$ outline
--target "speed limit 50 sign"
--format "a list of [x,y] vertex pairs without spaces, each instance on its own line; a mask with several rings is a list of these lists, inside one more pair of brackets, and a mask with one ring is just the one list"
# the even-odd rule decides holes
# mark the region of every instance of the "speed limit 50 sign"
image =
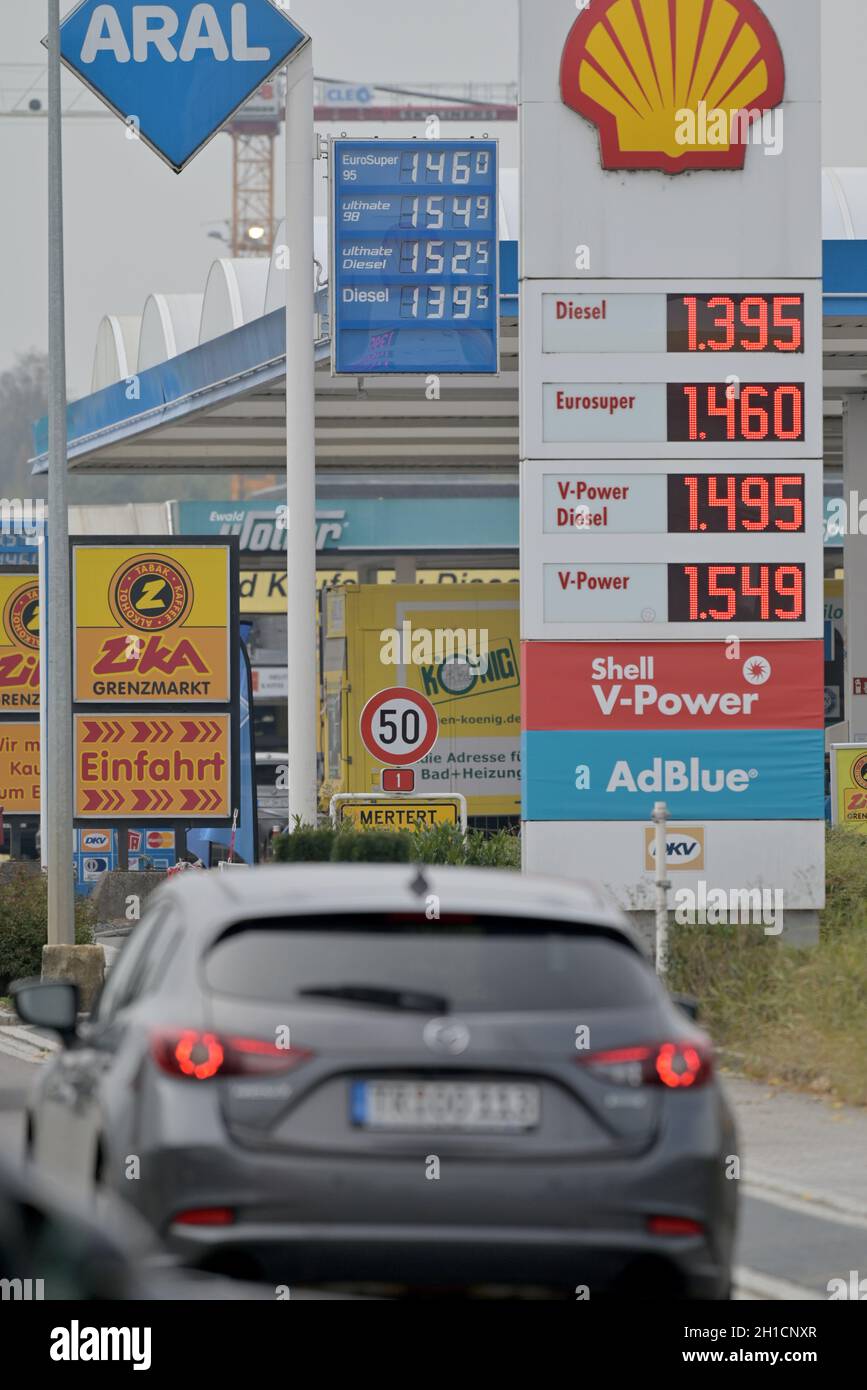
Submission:
[[366,703],[360,717],[360,733],[365,747],[371,755],[386,764],[397,767],[408,766],[420,761],[434,748],[438,735],[438,719],[435,708],[426,697],[409,688],[393,687],[379,692]]

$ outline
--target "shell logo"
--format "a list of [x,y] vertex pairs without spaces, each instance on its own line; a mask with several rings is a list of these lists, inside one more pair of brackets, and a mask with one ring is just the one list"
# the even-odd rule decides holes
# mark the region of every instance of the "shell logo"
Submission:
[[755,0],[591,0],[568,34],[562,57],[560,79],[563,102],[599,128],[602,162],[604,169],[653,169],[673,174],[696,169],[743,169],[751,124],[782,102],[785,88],[785,66],[777,35]]

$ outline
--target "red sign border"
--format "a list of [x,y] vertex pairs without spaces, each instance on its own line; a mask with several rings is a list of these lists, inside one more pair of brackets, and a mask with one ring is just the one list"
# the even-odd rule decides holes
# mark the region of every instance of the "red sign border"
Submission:
[[[366,751],[375,759],[391,767],[409,767],[419,762],[431,752],[439,737],[439,722],[437,712],[431,701],[421,693],[407,687],[390,687],[371,696],[363,707],[359,721],[359,731]],[[372,722],[377,711],[387,701],[396,698],[406,699],[415,704],[424,714],[428,723],[427,733],[419,748],[410,753],[399,755],[390,754],[377,745],[372,734]]]

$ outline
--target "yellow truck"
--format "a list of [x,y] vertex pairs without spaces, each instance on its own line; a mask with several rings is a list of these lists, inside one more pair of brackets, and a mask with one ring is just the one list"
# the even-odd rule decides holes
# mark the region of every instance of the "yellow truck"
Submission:
[[434,793],[461,793],[466,796],[469,825],[508,823],[520,815],[520,666],[518,585],[498,583],[437,586],[416,583],[323,589],[321,623],[323,810],[333,794],[380,792],[382,763],[365,751],[359,732],[360,715],[369,698],[389,687],[408,687],[429,697],[440,720],[437,745],[415,768],[415,793],[422,797]]

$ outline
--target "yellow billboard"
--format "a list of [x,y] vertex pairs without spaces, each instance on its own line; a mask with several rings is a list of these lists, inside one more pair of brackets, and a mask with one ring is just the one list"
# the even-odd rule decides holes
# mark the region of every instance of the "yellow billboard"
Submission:
[[76,540],[73,545],[74,701],[78,703],[221,703],[230,700],[231,549],[227,542],[147,546],[117,545]]
[[35,572],[19,571],[0,574],[0,709],[10,711],[36,711],[39,707],[39,687],[40,611],[38,578]]
[[[358,723],[366,702],[379,691],[393,686],[408,687],[428,697],[437,709],[440,735],[433,750],[416,767],[416,792],[421,799],[432,793],[464,794],[469,816],[517,816],[520,812],[520,663],[518,586],[512,584],[432,586],[417,584],[349,587],[340,591],[345,636],[326,645],[324,664],[328,790],[368,794],[379,789],[381,764],[364,749]],[[331,648],[345,650],[344,671],[338,675]],[[332,720],[340,717],[340,731],[331,728]]]
[[830,755],[832,824],[853,828],[862,833],[867,833],[867,744],[840,744],[832,746]]
[[227,712],[201,715],[159,714],[150,715],[116,714],[107,717],[75,713],[75,816],[83,820],[111,817],[117,820],[160,819],[212,823],[231,816],[231,715]]
[[40,807],[40,727],[37,721],[0,721],[0,808],[5,816],[39,815]]

